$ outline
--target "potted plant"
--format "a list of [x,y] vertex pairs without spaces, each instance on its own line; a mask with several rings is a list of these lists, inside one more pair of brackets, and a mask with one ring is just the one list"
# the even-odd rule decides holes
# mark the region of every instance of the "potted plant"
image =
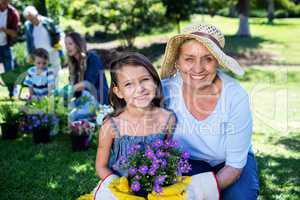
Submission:
[[0,113],[2,120],[1,127],[2,135],[2,139],[16,139],[17,137],[18,129],[18,125],[21,114],[20,114],[18,109],[18,105],[13,103],[9,103],[11,104],[2,104],[0,107]]
[[[191,170],[191,166],[188,161],[189,157],[189,153],[181,148],[178,141],[171,139],[164,139],[166,140],[157,139],[151,144],[139,143],[141,144],[133,144],[128,150],[128,158],[120,157],[113,167],[113,169],[125,171],[127,175],[127,181],[123,181],[124,187],[129,189],[133,194],[147,198],[149,194],[158,194],[163,192],[164,188],[176,184],[181,185],[183,173],[187,173]],[[121,187],[113,184],[110,187],[114,189],[115,186],[120,188]],[[180,193],[181,189],[177,191],[173,191]]]
[[71,130],[71,134],[72,150],[75,151],[80,151],[87,150],[89,147],[90,142],[93,134],[95,130],[95,124],[83,119],[81,120],[71,122],[70,126]]
[[25,123],[20,123],[24,126],[21,127],[22,130],[26,130],[32,132],[33,141],[35,144],[42,143],[48,143],[50,140],[50,134],[54,127],[59,121],[57,117],[54,114],[50,113],[46,113],[42,111],[38,111],[34,113],[27,114],[25,118]]

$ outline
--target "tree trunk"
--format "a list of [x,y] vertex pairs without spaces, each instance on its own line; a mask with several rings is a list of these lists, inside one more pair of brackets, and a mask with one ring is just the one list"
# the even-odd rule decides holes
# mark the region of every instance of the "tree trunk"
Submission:
[[268,24],[273,24],[274,16],[274,0],[268,0],[268,16],[267,14],[268,20]]
[[177,30],[178,34],[181,32],[180,19],[177,19]]
[[35,6],[39,13],[40,14],[44,16],[48,16],[48,13],[46,4],[46,0],[34,0],[33,3],[34,7]]
[[237,31],[236,35],[239,36],[247,37],[251,37],[249,23],[248,19],[249,17],[249,10],[250,6],[249,4],[249,0],[239,0],[238,4],[239,18],[240,18],[238,31]]

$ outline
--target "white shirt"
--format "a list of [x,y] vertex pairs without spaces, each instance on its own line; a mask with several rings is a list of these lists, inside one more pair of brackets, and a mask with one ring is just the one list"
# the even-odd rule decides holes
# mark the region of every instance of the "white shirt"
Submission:
[[[6,10],[2,12],[0,10],[0,28],[7,28],[7,21],[8,11],[6,8]],[[0,46],[3,46],[7,44],[7,35],[3,32],[1,30],[0,35]]]
[[50,42],[50,38],[49,34],[47,30],[42,24],[41,21],[37,26],[33,26],[33,40],[35,48],[43,48],[49,52],[49,54],[52,50],[52,48]]
[[229,165],[235,168],[242,168],[246,165],[248,151],[251,151],[252,119],[248,95],[244,89],[240,86],[238,82],[233,79],[222,72],[218,72],[218,76],[222,81],[222,91],[214,110],[206,119],[199,121],[187,110],[182,94],[182,80],[180,75],[178,72],[175,76],[162,80],[164,96],[167,103],[167,107],[175,112],[177,119],[177,124],[174,134],[174,138],[179,141],[182,146],[189,151],[191,155],[191,159],[198,160],[203,160],[208,162],[212,167],[225,161],[227,166]]

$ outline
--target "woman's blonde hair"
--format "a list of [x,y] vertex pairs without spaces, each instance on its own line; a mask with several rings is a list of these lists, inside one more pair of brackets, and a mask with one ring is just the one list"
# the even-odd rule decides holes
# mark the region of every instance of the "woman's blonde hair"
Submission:
[[78,33],[76,32],[73,32],[69,33],[65,36],[71,38],[72,40],[75,44],[80,56],[78,61],[74,56],[68,56],[68,66],[70,75],[69,79],[71,84],[76,84],[76,83],[84,80],[84,74],[86,70],[87,65],[86,67],[87,52],[86,43],[85,39]]

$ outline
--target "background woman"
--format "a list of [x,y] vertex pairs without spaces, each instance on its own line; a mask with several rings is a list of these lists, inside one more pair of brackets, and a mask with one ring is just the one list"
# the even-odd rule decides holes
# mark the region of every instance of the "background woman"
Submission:
[[85,89],[89,90],[98,100],[102,104],[108,104],[108,88],[104,70],[103,64],[101,60],[96,53],[92,52],[91,51],[87,52],[86,43],[83,37],[79,33],[73,32],[67,34],[65,38],[65,44],[67,52],[68,58],[68,64],[70,76],[70,82],[73,86],[74,92],[79,92]]

